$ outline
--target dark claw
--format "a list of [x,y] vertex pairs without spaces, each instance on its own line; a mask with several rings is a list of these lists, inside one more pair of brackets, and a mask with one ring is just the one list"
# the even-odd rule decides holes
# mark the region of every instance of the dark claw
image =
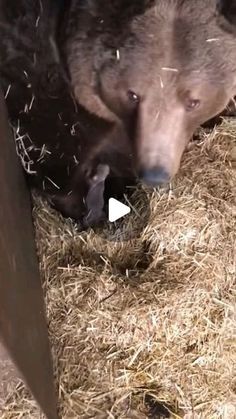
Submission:
[[87,215],[83,219],[83,223],[85,227],[93,226],[98,224],[107,219],[104,212],[104,197],[105,181],[110,171],[109,166],[105,165],[99,164],[95,173],[91,179],[89,179],[89,188],[87,196],[85,199],[85,203],[87,208]]

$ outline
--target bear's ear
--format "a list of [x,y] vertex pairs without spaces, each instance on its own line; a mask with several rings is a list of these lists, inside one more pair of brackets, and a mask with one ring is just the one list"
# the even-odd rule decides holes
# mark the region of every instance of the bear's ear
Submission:
[[228,31],[226,32],[235,33],[236,35],[236,0],[216,0],[216,8],[218,17],[218,21],[223,30]]

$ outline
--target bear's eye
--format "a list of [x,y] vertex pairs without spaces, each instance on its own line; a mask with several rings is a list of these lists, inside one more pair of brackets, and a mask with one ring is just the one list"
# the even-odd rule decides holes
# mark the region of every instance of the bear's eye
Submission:
[[191,111],[196,109],[198,108],[200,104],[200,100],[196,99],[188,99],[186,105],[186,109],[187,111]]
[[138,95],[133,91],[132,90],[128,90],[127,94],[129,101],[135,105],[138,105],[140,99]]

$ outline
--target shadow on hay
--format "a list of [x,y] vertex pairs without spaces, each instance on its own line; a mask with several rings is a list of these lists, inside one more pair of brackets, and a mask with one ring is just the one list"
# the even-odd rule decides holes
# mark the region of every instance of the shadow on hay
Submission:
[[171,417],[171,413],[169,412],[173,412],[176,410],[173,407],[163,402],[158,401],[154,396],[150,394],[146,394],[144,398],[144,403],[147,408],[147,414],[148,418],[153,419],[167,419]]

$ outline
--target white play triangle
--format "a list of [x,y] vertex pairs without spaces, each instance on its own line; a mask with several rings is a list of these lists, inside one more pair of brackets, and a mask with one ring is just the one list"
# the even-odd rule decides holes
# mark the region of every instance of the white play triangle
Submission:
[[108,218],[110,222],[114,222],[119,219],[130,213],[130,207],[122,203],[114,198],[110,198],[108,202]]

